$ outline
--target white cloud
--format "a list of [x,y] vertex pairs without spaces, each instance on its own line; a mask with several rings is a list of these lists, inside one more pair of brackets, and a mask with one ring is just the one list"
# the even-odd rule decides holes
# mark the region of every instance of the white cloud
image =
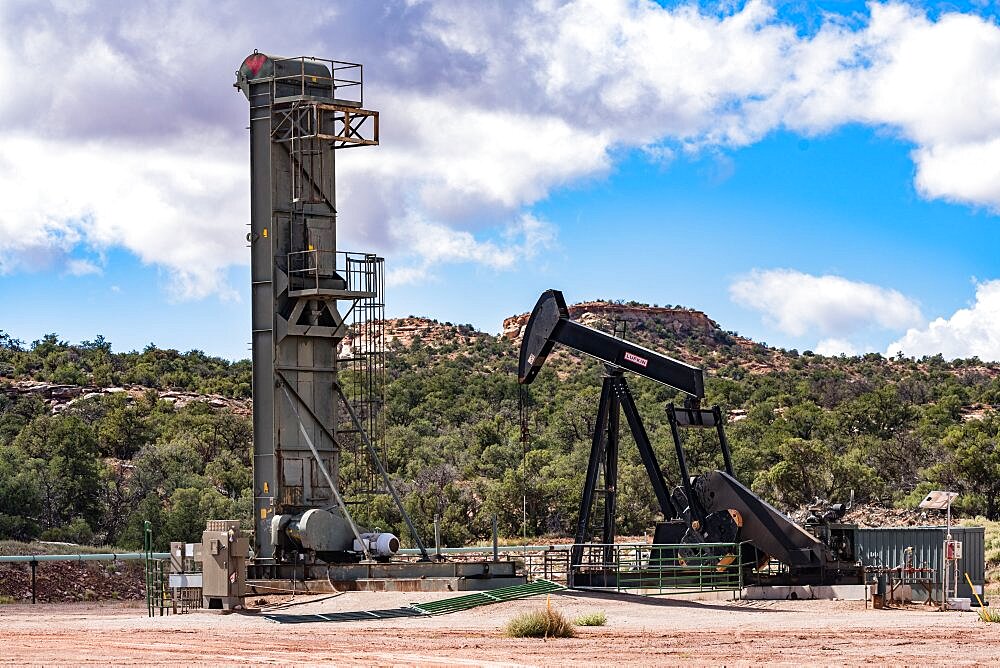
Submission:
[[815,332],[830,336],[831,345],[837,338],[874,326],[897,330],[922,322],[918,304],[897,291],[832,275],[816,276],[788,269],[763,270],[756,270],[734,282],[730,287],[730,297],[738,304],[761,312],[765,319],[782,331],[795,337]]
[[844,355],[853,356],[859,354],[857,348],[850,341],[840,338],[826,338],[816,343],[815,352],[821,355],[834,356]]
[[797,40],[793,26],[773,23],[774,10],[764,2],[751,1],[741,10],[725,17],[701,14],[693,5],[665,9],[650,2],[585,0],[562,3],[540,3],[515,10],[482,11],[481,3],[435,3],[434,20],[424,28],[444,42],[483,62],[483,81],[492,89],[492,101],[558,114],[583,130],[604,132],[612,144],[641,147],[664,137],[685,141],[744,142],[752,131],[743,121],[743,101],[773,95],[792,71],[785,54]]
[[[385,0],[338,13],[322,3],[284,8],[288,20],[274,26],[269,14],[226,3],[210,5],[186,0],[150,0],[109,10],[98,3],[0,3],[0,88],[7,92],[0,100],[0,273],[65,261],[77,247],[126,248],[148,263],[167,269],[173,296],[184,298],[234,294],[224,279],[228,267],[249,261],[242,241],[247,217],[246,102],[229,85],[242,53],[233,49],[265,33],[274,53],[316,53],[365,63],[367,105],[381,111],[382,146],[338,156],[341,239],[398,258],[411,277],[426,274],[438,262],[469,262],[500,270],[510,266],[511,251],[529,242],[503,239],[503,230],[530,215],[530,208],[560,186],[608,174],[620,149],[639,149],[657,163],[687,152],[745,146],[782,127],[811,136],[851,122],[877,127],[912,143],[916,190],[922,195],[1000,210],[1000,26],[977,16],[945,11],[932,20],[918,7],[900,2],[872,3],[866,16],[826,16],[816,32],[805,34],[778,19],[772,3],[756,0],[703,12],[697,3],[668,7],[632,0],[503,3]],[[793,329],[816,327],[834,337],[845,324],[864,320],[865,307],[840,306],[832,319],[771,316]],[[890,298],[899,311],[884,317],[911,326],[912,309]],[[51,94],[38,95],[39,79]]]
[[794,77],[770,103],[790,128],[819,133],[850,121],[885,127],[914,144],[915,186],[921,195],[1000,209],[1000,85],[1000,29],[995,22],[972,15],[946,13],[933,22],[917,7],[900,3],[872,4],[870,21],[862,30],[853,30],[829,22],[813,40],[796,45],[796,53],[804,57]]
[[248,204],[244,188],[246,171],[241,150],[223,137],[209,135],[178,139],[166,146],[146,146],[113,141],[62,144],[54,140],[31,137],[4,137],[0,143],[0,268],[6,272],[39,270],[66,261],[70,273],[88,270],[86,265],[65,258],[71,249],[81,244],[100,249],[122,246],[147,263],[160,265],[169,271],[171,296],[182,299],[203,297],[211,293],[234,299],[238,294],[226,282],[223,268],[244,261],[244,224],[248,219]]
[[[354,209],[367,206],[358,199],[378,198],[384,201],[383,215],[391,228],[415,217],[457,227],[481,219],[495,223],[518,218],[525,208],[545,197],[552,188],[609,170],[607,133],[585,131],[556,116],[477,107],[456,96],[443,95],[437,98],[426,95],[393,92],[382,95],[379,102],[381,142],[377,149],[359,151],[344,157],[340,171],[342,211],[347,218]],[[428,128],[429,119],[447,119],[441,127]],[[383,190],[370,190],[371,183],[383,184]]]
[[387,274],[390,284],[406,284],[428,279],[436,265],[460,262],[474,262],[496,270],[510,269],[520,261],[534,257],[540,252],[553,246],[555,242],[554,228],[546,222],[526,213],[504,229],[501,244],[490,240],[480,241],[467,231],[457,231],[442,225],[414,219],[396,229],[400,246],[407,249],[402,266],[393,268]]
[[103,273],[102,267],[88,260],[82,259],[70,259],[66,265],[66,271],[69,275],[78,276],[92,275],[93,274],[99,275]]
[[960,309],[947,318],[939,317],[924,327],[909,329],[904,336],[887,347],[886,354],[891,356],[900,351],[909,356],[917,357],[940,354],[949,359],[977,356],[983,360],[1000,361],[1000,279],[979,283],[976,288],[975,302],[970,308]]
[[940,198],[972,204],[988,204],[995,209],[1000,208],[1000,195],[998,191],[1000,180],[1000,137],[986,141],[957,144],[936,144],[918,149],[912,153],[917,166],[916,185],[921,194],[929,198]]

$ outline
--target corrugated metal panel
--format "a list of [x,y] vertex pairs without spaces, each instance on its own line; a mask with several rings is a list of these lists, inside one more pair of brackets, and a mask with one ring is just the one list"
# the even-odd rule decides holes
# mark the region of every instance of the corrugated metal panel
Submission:
[[[913,547],[913,566],[933,568],[936,575],[934,580],[940,587],[943,545],[947,532],[946,527],[915,527],[858,529],[855,534],[856,555],[866,566],[879,567],[894,567],[904,563],[904,550],[908,547]],[[983,527],[968,527],[952,526],[952,538],[963,542],[963,557],[959,563],[959,597],[971,597],[971,592],[962,574],[968,573],[974,584],[983,585],[985,580],[985,532]]]

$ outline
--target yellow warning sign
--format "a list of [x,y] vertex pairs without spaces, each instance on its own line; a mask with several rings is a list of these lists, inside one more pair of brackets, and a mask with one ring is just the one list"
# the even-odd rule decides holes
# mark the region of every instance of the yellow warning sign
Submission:
[[269,488],[268,483],[266,480],[263,484],[263,493],[265,494],[269,493]]
[[261,519],[266,519],[267,515],[267,509],[261,509],[260,513],[261,517]]

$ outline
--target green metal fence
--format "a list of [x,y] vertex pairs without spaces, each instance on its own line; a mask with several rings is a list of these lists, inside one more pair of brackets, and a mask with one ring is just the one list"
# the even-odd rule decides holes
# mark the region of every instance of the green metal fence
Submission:
[[153,552],[153,533],[150,521],[144,521],[144,550],[145,584],[148,617],[153,617],[158,612],[160,616],[169,614],[171,607],[169,591],[165,583],[166,576],[165,561],[161,558],[157,558],[161,553]]
[[[519,564],[518,572],[523,574],[527,582],[542,579],[566,585],[568,581],[571,543],[561,544],[499,546],[494,553],[494,548],[487,546],[475,546],[455,548],[440,548],[439,553],[449,561],[478,561],[496,559],[500,561],[513,561]],[[402,549],[394,558],[416,561],[419,557],[419,551],[414,549]]]
[[660,595],[689,592],[726,591],[740,592],[743,587],[744,564],[741,555],[743,551],[740,543],[703,543],[676,545],[624,544],[605,545],[589,544],[583,546],[580,562],[571,565],[571,588],[596,589],[648,595]]
[[[743,591],[745,575],[756,565],[740,555],[754,552],[742,549],[745,544],[717,543],[658,545],[642,543],[588,544],[577,546],[570,544],[513,546],[498,547],[498,559],[517,561],[528,582],[539,580],[553,581],[578,589],[592,589],[654,595],[700,591]],[[492,558],[492,550],[486,547],[469,547],[441,550],[449,560]],[[570,563],[578,551],[578,563]]]

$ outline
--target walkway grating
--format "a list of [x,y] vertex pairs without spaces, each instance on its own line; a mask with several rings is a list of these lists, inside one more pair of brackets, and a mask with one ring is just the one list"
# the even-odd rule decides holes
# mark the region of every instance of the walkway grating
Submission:
[[407,617],[420,617],[426,614],[410,608],[397,608],[393,609],[366,611],[357,611],[333,613],[289,614],[264,614],[263,617],[271,621],[283,624],[326,622],[369,621],[375,619],[383,619]]
[[264,618],[277,623],[287,624],[302,623],[362,621],[377,619],[430,616],[458,612],[485,605],[514,600],[550,593],[565,589],[562,585],[546,580],[536,580],[530,583],[472,593],[465,595],[394,609],[332,613],[290,614],[263,614]]
[[532,596],[551,593],[566,588],[561,585],[547,580],[540,579],[529,583],[472,593],[466,595],[418,604],[411,604],[410,607],[428,615],[446,614],[465,610],[484,605],[530,597]]

